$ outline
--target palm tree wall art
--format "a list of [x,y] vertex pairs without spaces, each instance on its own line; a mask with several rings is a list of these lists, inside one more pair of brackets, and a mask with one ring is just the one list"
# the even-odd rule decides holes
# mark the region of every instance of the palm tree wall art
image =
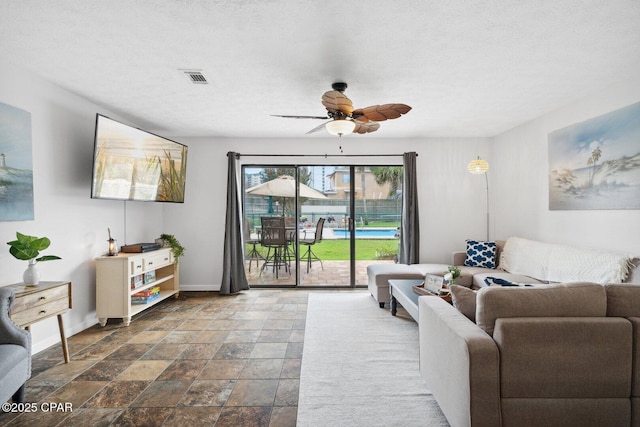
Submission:
[[640,209],[640,102],[617,110],[549,133],[549,210],[636,209]]

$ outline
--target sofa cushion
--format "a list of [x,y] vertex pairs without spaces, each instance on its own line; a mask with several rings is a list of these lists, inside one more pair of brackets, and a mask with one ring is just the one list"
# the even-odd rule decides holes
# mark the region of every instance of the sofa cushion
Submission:
[[491,269],[482,267],[474,267],[466,266],[462,265],[461,267],[460,265],[461,274],[468,274],[471,276],[473,276],[477,274],[485,274],[483,273],[489,274],[494,273],[497,271],[495,269]]
[[607,305],[605,288],[597,284],[585,282],[570,283],[549,285],[541,285],[534,287],[508,287],[496,286],[484,287],[477,293],[476,310],[476,324],[490,335],[493,335],[495,321],[500,318],[531,317],[606,317]]
[[608,284],[604,286],[606,291],[607,299],[607,316],[614,317],[623,317],[627,318],[632,317],[640,317],[640,286],[632,284]]
[[639,424],[633,423],[631,406],[628,398],[605,398],[595,399],[591,398],[573,399],[547,399],[533,398],[527,399],[516,398],[512,399],[501,399],[501,406],[502,424],[493,424],[497,425],[527,427],[554,426],[571,427],[598,426],[602,427],[621,426],[638,426]]
[[411,264],[411,267],[418,271],[424,276],[428,274],[432,274],[439,275],[443,276],[448,273],[448,264]]
[[450,286],[450,290],[452,297],[452,302],[454,307],[468,318],[475,323],[476,301],[476,295],[477,291],[472,290],[466,287],[457,285]]
[[[455,308],[475,323],[476,300],[477,296],[477,290],[473,290],[464,286],[454,285],[450,287],[452,297],[452,302]],[[522,283],[516,283],[495,277],[485,277],[485,284],[488,286],[522,286],[526,287],[533,286],[532,284]],[[490,284],[486,284],[488,280]]]
[[633,327],[633,363],[636,368],[633,372],[632,381],[632,397],[640,397],[640,369],[636,369],[640,366],[640,286],[633,284],[608,284],[604,286],[607,296],[607,316],[612,317],[617,317],[628,318]]
[[501,397],[509,398],[628,398],[631,387],[632,361],[632,325],[627,319],[604,317],[537,317],[533,318],[503,318],[496,321],[493,337],[500,351],[501,385]]
[[[469,319],[475,323],[476,300],[477,296],[477,290],[473,290],[463,286],[453,285],[450,289],[452,297],[452,302],[455,308],[456,308]],[[530,287],[534,284],[524,283],[517,283],[495,277],[485,277],[485,286],[507,286]]]
[[494,269],[496,266],[496,253],[497,247],[495,241],[486,241],[466,240],[466,257],[464,265],[467,266],[478,267],[482,267]]

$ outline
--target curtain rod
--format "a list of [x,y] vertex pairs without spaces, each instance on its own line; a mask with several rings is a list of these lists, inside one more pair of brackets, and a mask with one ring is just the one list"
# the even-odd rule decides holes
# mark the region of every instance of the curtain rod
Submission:
[[[236,160],[242,156],[253,157],[320,157],[324,158],[333,157],[403,157],[403,154],[338,154],[273,154],[247,154],[235,153]],[[418,156],[417,152],[415,156]]]

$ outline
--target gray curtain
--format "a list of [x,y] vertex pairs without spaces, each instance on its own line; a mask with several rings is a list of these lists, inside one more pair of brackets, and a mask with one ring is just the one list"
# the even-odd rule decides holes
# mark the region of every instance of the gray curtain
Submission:
[[417,153],[413,152],[409,152],[403,154],[404,172],[402,197],[403,195],[401,226],[400,238],[399,263],[406,264],[412,264],[419,263],[419,245],[420,241],[419,222],[418,197],[416,171],[416,165]]
[[234,152],[228,152],[228,170],[227,193],[223,264],[223,274],[221,286],[219,293],[224,295],[236,293],[240,291],[249,289],[249,287],[244,267],[244,242],[242,234],[242,213],[240,197],[240,187],[237,180],[236,165],[237,154]]

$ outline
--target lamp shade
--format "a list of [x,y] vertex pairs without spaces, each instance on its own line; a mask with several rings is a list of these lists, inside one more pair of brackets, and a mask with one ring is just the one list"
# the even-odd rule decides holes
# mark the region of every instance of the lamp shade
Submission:
[[489,165],[488,162],[478,157],[478,158],[469,162],[467,168],[470,173],[475,174],[482,174],[486,173],[489,169]]
[[347,134],[352,133],[355,127],[355,123],[350,120],[340,119],[336,119],[326,124],[326,128],[329,133],[333,135],[342,136],[343,134]]

